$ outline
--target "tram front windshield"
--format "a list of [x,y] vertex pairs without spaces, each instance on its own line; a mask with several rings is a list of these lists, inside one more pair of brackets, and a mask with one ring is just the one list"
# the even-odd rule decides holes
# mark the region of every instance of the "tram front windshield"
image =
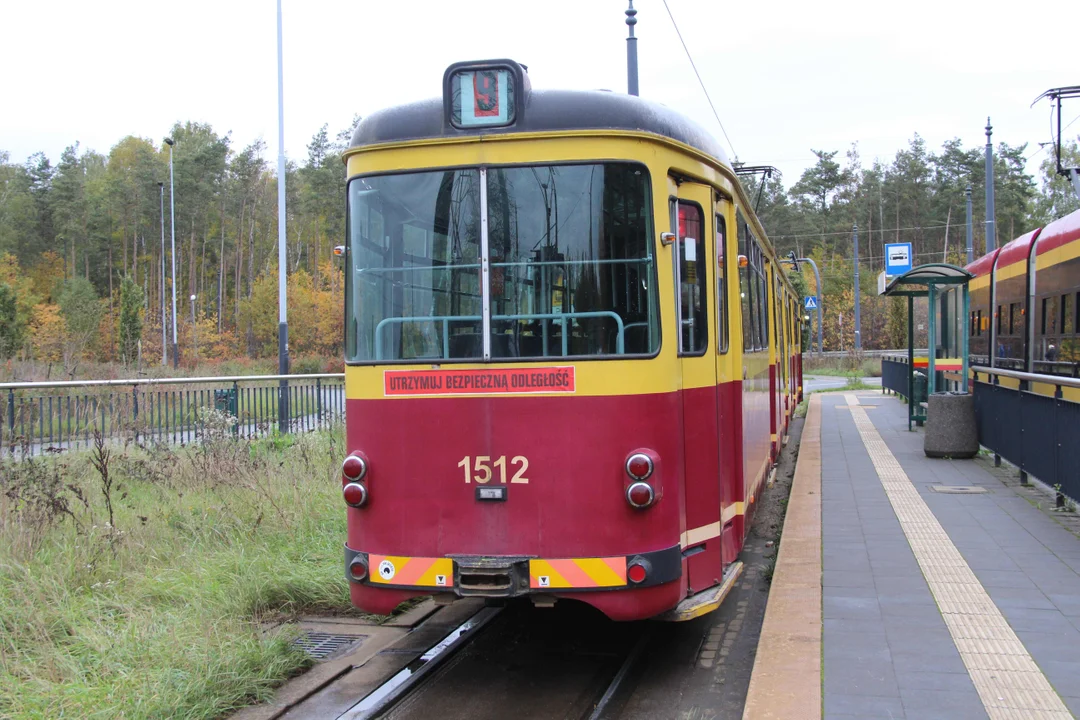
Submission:
[[[464,169],[355,178],[349,185],[349,245],[346,257],[346,355],[349,362],[383,362],[484,359],[535,359],[572,356],[638,356],[654,354],[660,346],[657,288],[648,173],[643,166],[629,163],[600,164]],[[486,342],[483,333],[485,315],[491,330]],[[481,233],[485,217],[487,229],[486,248]],[[489,272],[481,272],[486,258]]]

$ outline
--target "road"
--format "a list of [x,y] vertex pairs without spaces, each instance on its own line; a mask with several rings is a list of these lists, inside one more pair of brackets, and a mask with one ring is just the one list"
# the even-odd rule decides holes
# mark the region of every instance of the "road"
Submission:
[[[845,388],[848,384],[848,377],[810,375],[808,374],[804,376],[804,394],[815,391],[828,390],[837,390]],[[860,379],[862,383],[876,387],[880,387],[881,383],[881,377],[864,377]]]

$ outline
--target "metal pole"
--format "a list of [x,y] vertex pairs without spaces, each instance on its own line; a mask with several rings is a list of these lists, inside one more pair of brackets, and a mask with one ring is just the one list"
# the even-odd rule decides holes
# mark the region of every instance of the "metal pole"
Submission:
[[[279,375],[289,374],[288,333],[286,295],[287,263],[286,242],[286,166],[284,148],[283,73],[282,24],[281,0],[277,0],[277,59],[279,144],[278,167],[278,233],[279,317]],[[288,381],[282,380],[279,385],[278,419],[280,432],[288,432],[289,409],[288,404]]]
[[167,318],[165,298],[165,238],[164,221],[163,198],[164,197],[163,182],[159,182],[160,198],[161,235],[160,258],[160,298],[161,320],[162,348],[162,367],[167,366]]
[[859,249],[857,227],[857,223],[853,223],[854,272],[854,331],[855,351],[861,350],[861,319],[860,288]]
[[198,360],[197,335],[197,326],[195,306],[196,299],[196,295],[192,294],[190,297],[191,307],[192,323],[194,358],[196,363]]
[[913,418],[915,414],[914,405],[915,401],[914,396],[914,324],[913,320],[914,298],[911,294],[907,296],[908,303],[908,362],[907,366],[908,382],[908,429],[910,433]]
[[823,350],[823,343],[822,339],[823,335],[822,324],[822,296],[823,292],[821,282],[821,277],[815,261],[810,258],[800,258],[798,262],[805,262],[809,263],[814,271],[816,282],[817,310],[817,351],[820,356]]
[[176,270],[175,237],[175,193],[174,184],[173,151],[174,140],[166,137],[165,141],[170,147],[170,159],[169,163],[170,173],[170,205],[171,255],[172,299],[172,331],[173,360],[174,368],[178,368],[179,360],[177,333]]
[[996,229],[995,220],[993,151],[991,139],[992,133],[992,127],[988,116],[988,123],[985,129],[987,140],[985,151],[986,204],[986,252],[988,253],[996,247]]
[[[964,283],[962,293],[961,334],[959,345],[960,346],[962,363],[961,382],[962,386],[957,389],[965,393],[970,392],[968,380],[969,354],[969,343],[970,331],[969,322],[970,302],[968,284]],[[993,341],[993,334],[991,337]]]
[[636,43],[637,39],[634,35],[634,26],[637,21],[635,17],[637,12],[633,7],[632,0],[629,0],[629,8],[624,12],[627,17],[626,22],[629,29],[629,35],[627,39],[627,61],[628,83],[628,94],[634,96],[639,96],[638,74],[637,51]]
[[935,362],[937,350],[937,325],[935,316],[937,312],[936,291],[935,284],[931,280],[928,284],[928,369],[927,373],[928,391],[928,399],[936,390],[936,377]]
[[969,185],[965,190],[966,204],[966,251],[967,263],[970,264],[973,262],[973,236],[972,213],[972,189]]

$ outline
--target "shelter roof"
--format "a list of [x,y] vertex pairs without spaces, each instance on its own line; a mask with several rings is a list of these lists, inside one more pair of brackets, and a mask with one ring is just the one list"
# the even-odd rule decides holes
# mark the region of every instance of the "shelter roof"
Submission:
[[883,294],[887,296],[898,295],[926,294],[926,289],[932,284],[965,284],[974,278],[973,274],[963,268],[954,265],[943,263],[929,263],[915,267],[902,275],[896,277],[891,281]]

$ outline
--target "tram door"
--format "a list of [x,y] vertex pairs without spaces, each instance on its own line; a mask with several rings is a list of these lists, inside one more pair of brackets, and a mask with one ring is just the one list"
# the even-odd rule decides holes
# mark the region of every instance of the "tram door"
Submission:
[[717,338],[715,280],[715,221],[712,189],[708,186],[684,181],[677,188],[677,195],[671,202],[677,237],[674,271],[675,305],[678,334],[678,358],[682,379],[682,391],[685,522],[683,548],[690,593],[699,592],[718,583],[722,576],[721,531],[721,494],[717,448],[718,426],[717,370],[715,350]]

